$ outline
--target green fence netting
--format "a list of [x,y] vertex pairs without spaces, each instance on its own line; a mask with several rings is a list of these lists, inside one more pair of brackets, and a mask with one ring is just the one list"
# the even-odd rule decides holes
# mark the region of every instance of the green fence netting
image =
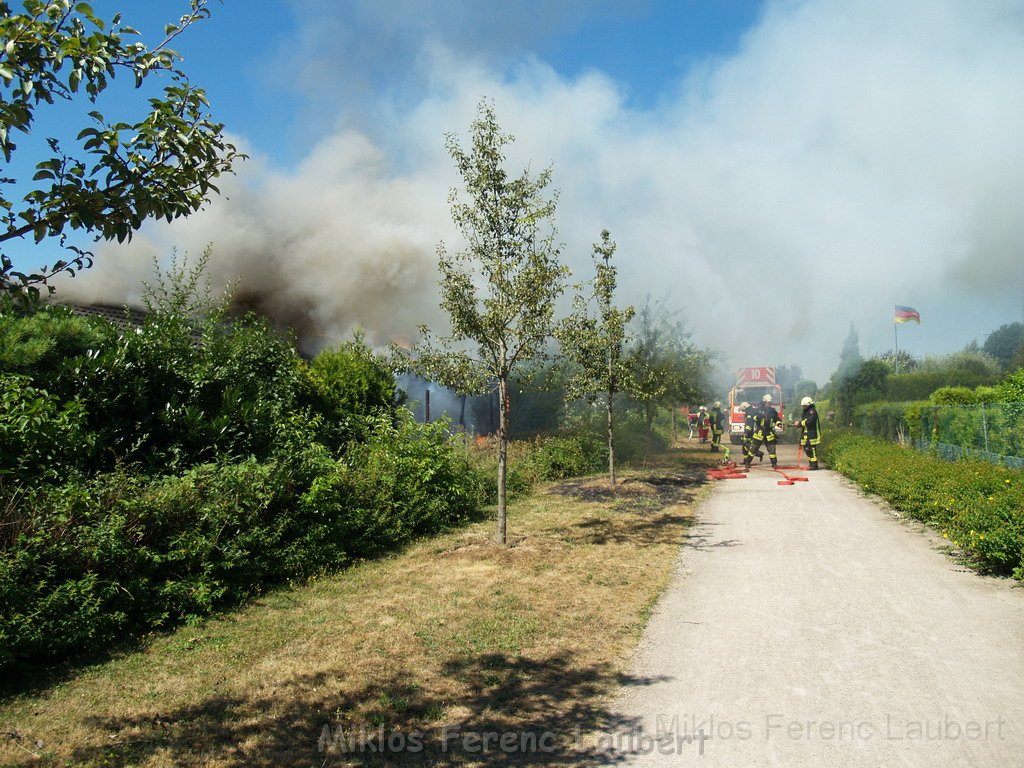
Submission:
[[904,412],[897,408],[879,410],[857,416],[856,426],[864,433],[889,440],[914,444],[918,449],[933,452],[949,460],[975,458],[1018,468],[1024,467],[1024,402],[963,405],[921,406],[918,416],[908,421]]

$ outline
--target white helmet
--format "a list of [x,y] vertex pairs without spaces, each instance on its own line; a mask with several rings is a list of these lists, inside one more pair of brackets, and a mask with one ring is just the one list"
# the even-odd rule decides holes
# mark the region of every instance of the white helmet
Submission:
[[801,401],[801,406],[805,407],[815,404],[812,398],[808,396],[804,396]]
[[744,410],[745,410],[750,407],[750,406],[749,402],[745,401],[741,403],[739,407]]
[[718,401],[716,400],[713,405],[716,408],[720,408],[721,406],[721,401]]
[[771,394],[766,394],[762,397],[762,401],[765,403],[770,403],[772,402],[772,398]]

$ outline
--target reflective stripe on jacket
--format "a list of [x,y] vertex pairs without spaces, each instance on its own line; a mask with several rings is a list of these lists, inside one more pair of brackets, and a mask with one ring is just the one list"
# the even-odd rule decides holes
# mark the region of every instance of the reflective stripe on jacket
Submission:
[[755,428],[754,439],[769,442],[777,440],[777,436],[774,429],[777,424],[782,422],[776,410],[769,404],[765,404],[760,407],[755,414]]
[[800,423],[803,431],[802,436],[802,441],[812,445],[818,445],[821,441],[821,433],[818,415],[815,407],[811,405],[805,408],[803,412],[803,417]]

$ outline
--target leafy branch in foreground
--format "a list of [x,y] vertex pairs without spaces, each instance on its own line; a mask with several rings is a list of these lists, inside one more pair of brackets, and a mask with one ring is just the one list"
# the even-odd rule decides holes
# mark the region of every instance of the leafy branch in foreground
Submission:
[[[164,87],[162,97],[149,98],[149,113],[136,121],[109,120],[96,108],[87,114],[91,123],[77,133],[78,150],[68,153],[56,137],[45,138],[49,150],[36,164],[32,181],[41,183],[18,201],[0,193],[0,243],[29,236],[38,244],[53,238],[69,255],[33,273],[17,271],[8,255],[0,252],[0,285],[8,297],[35,298],[54,275],[91,267],[92,254],[67,242],[68,232],[81,231],[98,240],[127,241],[146,219],[172,220],[196,212],[218,189],[213,180],[232,169],[234,161],[246,157],[224,138],[223,125],[210,119],[205,91],[189,82],[187,75],[175,65],[182,57],[168,47],[174,38],[196,22],[209,17],[208,0],[190,0],[189,11],[175,24],[166,25],[164,39],[152,48],[132,39],[140,34],[115,14],[109,23],[96,16],[89,2],[23,0],[24,12],[12,14],[9,3],[0,1],[0,150],[9,164],[18,148],[13,136],[33,133],[39,108],[84,98],[95,104],[121,70],[130,73],[137,89],[154,72],[169,73],[171,84]],[[6,177],[0,183],[15,184],[20,180]]]

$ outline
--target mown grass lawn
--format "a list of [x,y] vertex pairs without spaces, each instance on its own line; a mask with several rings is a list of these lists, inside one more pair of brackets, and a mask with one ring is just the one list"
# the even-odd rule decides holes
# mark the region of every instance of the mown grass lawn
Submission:
[[[615,499],[605,481],[594,478],[551,484],[511,507],[508,548],[491,542],[491,520],[414,544],[396,556],[363,564],[315,583],[274,591],[242,609],[150,640],[142,649],[117,653],[92,665],[54,672],[28,690],[6,694],[0,705],[0,759],[5,764],[53,766],[263,766],[579,764],[587,756],[576,735],[609,726],[608,696],[624,678],[626,662],[653,604],[664,589],[700,498],[708,453],[676,449],[647,471],[628,472]],[[484,753],[477,734],[515,733],[503,745],[495,735]]]

